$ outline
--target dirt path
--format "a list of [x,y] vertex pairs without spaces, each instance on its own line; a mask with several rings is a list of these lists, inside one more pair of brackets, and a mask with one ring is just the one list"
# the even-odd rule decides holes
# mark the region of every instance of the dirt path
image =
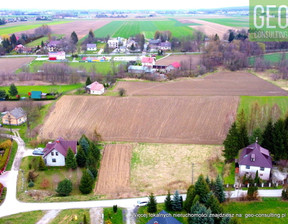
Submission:
[[35,224],[47,224],[51,221],[58,215],[61,210],[49,210],[51,211],[47,211],[47,213]]
[[104,214],[103,216],[103,208],[92,208],[89,210],[90,216],[90,223],[93,224],[101,224],[105,223],[103,221]]

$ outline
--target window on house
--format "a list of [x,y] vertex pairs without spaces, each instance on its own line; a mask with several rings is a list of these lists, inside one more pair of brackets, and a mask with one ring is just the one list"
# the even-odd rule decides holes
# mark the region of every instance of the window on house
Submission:
[[264,167],[260,167],[260,170],[263,171],[264,171],[265,168]]
[[56,161],[55,157],[54,159],[53,157],[52,162],[55,163]]
[[51,155],[54,156],[54,152],[51,152]]
[[248,165],[246,165],[246,169],[250,169],[250,166]]
[[58,156],[58,152],[56,152],[56,156]]
[[264,174],[260,174],[261,178],[263,175]]

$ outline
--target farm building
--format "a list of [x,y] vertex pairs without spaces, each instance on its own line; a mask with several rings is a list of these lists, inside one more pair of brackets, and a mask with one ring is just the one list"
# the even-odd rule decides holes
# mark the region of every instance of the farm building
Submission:
[[77,141],[69,141],[65,140],[62,138],[58,138],[56,141],[48,143],[46,146],[43,151],[44,153],[43,158],[47,166],[65,166],[65,160],[69,147],[75,153],[73,154],[77,154]]
[[87,44],[87,51],[93,51],[97,50],[97,45],[95,44]]
[[25,111],[20,107],[19,107],[7,112],[2,118],[2,123],[8,125],[15,125],[17,126],[22,124],[26,122],[27,118]]
[[65,60],[66,56],[65,57],[65,52],[63,51],[59,51],[61,52],[49,52],[48,55],[49,60]]
[[245,173],[248,177],[250,174],[253,178],[258,170],[259,177],[264,180],[269,180],[272,167],[272,160],[268,149],[262,148],[257,142],[255,143],[250,145],[243,149],[242,149],[239,161],[239,175],[244,177]]
[[86,89],[87,93],[92,94],[100,95],[104,93],[104,88],[103,84],[101,84],[96,81],[91,84],[87,86],[86,85]]
[[144,66],[130,65],[128,68],[128,72],[134,74],[140,74],[149,73],[153,73],[157,70],[156,69],[152,69],[151,67]]
[[42,91],[32,91],[29,93],[27,94],[29,95],[31,99],[41,99],[45,98],[47,94],[45,93],[40,92]]
[[146,224],[182,224],[181,222],[176,219],[171,215],[164,210],[163,210],[157,215],[155,215],[155,217],[148,221]]
[[181,68],[181,64],[178,62],[173,62],[173,63],[169,65],[166,67],[166,71],[169,72],[173,70],[177,70]]
[[26,47],[21,44],[17,45],[14,49],[17,53],[32,53],[32,48],[30,48]]

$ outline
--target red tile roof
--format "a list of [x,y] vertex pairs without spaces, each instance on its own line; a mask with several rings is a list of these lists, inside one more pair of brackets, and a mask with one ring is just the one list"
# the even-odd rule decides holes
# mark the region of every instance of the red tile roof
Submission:
[[171,65],[175,68],[180,68],[181,66],[182,65],[178,62],[173,62]]
[[149,57],[143,57],[141,61],[143,62],[141,63],[153,63],[154,59],[155,58]]
[[90,89],[90,90],[99,91],[103,89],[104,88],[103,84],[101,84],[96,81],[91,84],[86,87]]
[[54,149],[60,153],[64,156],[66,157],[67,153],[69,148],[71,148],[75,155],[77,152],[77,141],[69,141],[65,140],[61,137],[52,143],[48,143],[44,149],[43,152],[44,152],[44,156],[42,157],[46,157],[50,152],[54,150]]

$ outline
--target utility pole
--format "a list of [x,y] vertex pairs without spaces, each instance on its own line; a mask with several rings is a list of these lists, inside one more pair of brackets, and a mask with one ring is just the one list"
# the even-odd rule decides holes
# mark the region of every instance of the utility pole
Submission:
[[194,183],[194,178],[193,180],[194,176],[194,163],[192,161],[192,186]]

